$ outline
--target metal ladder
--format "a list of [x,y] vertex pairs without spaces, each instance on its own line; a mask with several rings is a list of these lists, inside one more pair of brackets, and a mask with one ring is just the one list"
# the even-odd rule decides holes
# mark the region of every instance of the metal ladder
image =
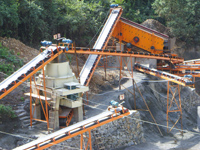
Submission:
[[55,112],[54,113],[55,109],[56,101],[55,103],[56,99],[57,98],[53,98],[50,104],[51,106],[51,110],[49,112],[49,126],[48,131],[50,132],[54,132],[54,128],[55,118],[55,114],[54,116]]
[[69,126],[70,123],[74,113],[73,110],[74,109],[72,109],[67,117],[66,126]]

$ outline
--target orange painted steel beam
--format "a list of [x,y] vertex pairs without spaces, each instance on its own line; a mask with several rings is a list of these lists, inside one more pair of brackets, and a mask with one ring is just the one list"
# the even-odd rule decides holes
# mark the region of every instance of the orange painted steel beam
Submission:
[[74,113],[73,109],[72,109],[67,117],[66,126],[69,126],[70,123]]
[[[135,69],[142,72],[155,76],[159,77],[166,80],[179,84],[185,86],[189,86],[187,85],[186,84],[184,81],[179,81],[169,77],[166,75],[159,74],[151,71],[149,71],[145,69],[135,66]],[[189,84],[192,85],[194,84]]]
[[21,80],[9,89],[4,92],[4,93],[0,95],[0,99],[2,99],[4,97],[20,85],[29,78],[33,75],[38,71],[40,70],[46,65],[62,53],[63,53],[63,50],[59,50],[61,51],[57,51],[59,52],[55,54],[49,59],[45,62],[42,63],[38,68],[34,69],[31,73],[26,76]]
[[[115,56],[132,57],[143,58],[154,59],[167,60],[176,61],[180,63],[181,63],[185,60],[182,58],[176,57],[172,57],[168,55],[162,54],[157,54],[143,53],[126,51],[123,52],[119,51],[113,51],[105,50],[107,51],[101,50],[86,49],[88,50],[80,49],[78,49],[80,50],[76,50],[76,53],[79,54],[91,54],[100,55]],[[64,52],[67,53],[75,54],[75,51],[75,50],[70,49],[67,51]]]
[[[167,110],[166,115],[167,119],[166,117],[167,121],[167,132],[171,132],[171,131],[175,126],[177,129],[176,125],[180,120],[181,125],[181,129],[182,131],[183,130],[182,121],[182,108],[181,103],[180,88],[179,84],[177,85],[170,85],[170,83],[168,80],[167,91]],[[169,113],[179,114],[178,117],[178,118],[175,123],[171,121],[173,120],[170,119]],[[169,131],[169,128],[169,119],[173,124],[172,128],[171,126]],[[176,94],[177,91],[179,96],[178,99],[177,101],[175,96]],[[172,94],[172,98],[170,100],[169,97],[170,92]],[[174,105],[172,109],[172,102],[175,105],[176,109],[174,109]],[[172,90],[172,87],[175,87],[175,90]],[[181,131],[181,135],[182,134],[184,133]]]
[[92,67],[91,72],[88,79],[86,81],[85,86],[88,86],[91,79],[97,67],[97,66],[99,63],[101,59],[102,55],[100,55],[97,59],[95,64],[93,68]]
[[[127,43],[131,43],[133,45],[155,54],[163,53],[164,43],[164,41],[168,39],[169,38],[164,38],[156,35],[154,32],[150,32],[135,25],[134,25],[131,23],[124,20],[120,20],[117,24],[112,35],[114,38],[119,39]],[[138,39],[136,42],[134,39],[136,36]],[[154,49],[151,48],[153,45]]]
[[[102,49],[105,49],[106,45],[107,47],[108,41],[109,41],[114,29],[116,28],[116,24],[118,23],[123,11],[123,10],[120,6],[120,11],[115,23],[112,27],[111,31],[109,32],[108,36],[105,41],[103,45]],[[100,60],[102,56],[100,53],[100,55],[98,54],[96,55],[99,55],[97,59],[96,62],[93,67],[90,73],[88,78],[85,83],[85,86],[88,86],[91,79],[93,75]],[[77,52],[75,49],[75,54],[77,54]],[[111,8],[110,13],[112,10]]]
[[[179,66],[175,66],[175,68],[170,70],[174,71],[178,71],[187,70],[200,70],[200,66],[195,66],[197,67],[193,66],[181,66],[183,67]],[[169,68],[171,67],[157,67],[158,70],[169,70],[171,69]]]
[[[76,136],[82,134],[86,132],[88,132],[95,128],[99,127],[103,125],[116,120],[124,117],[129,115],[131,113],[129,112],[122,114],[118,116],[113,116],[109,119],[98,123],[89,127],[85,128],[82,129],[82,130],[75,133],[69,134],[71,133],[65,133],[66,135],[64,137],[57,140],[55,138],[54,140],[48,139],[52,141],[51,142],[43,146],[37,147],[35,144],[34,146],[27,148],[29,149],[33,149],[42,150],[44,149],[52,146],[62,142]],[[45,143],[44,141],[43,143]],[[40,144],[42,144],[41,142]],[[39,144],[37,145],[39,146]]]

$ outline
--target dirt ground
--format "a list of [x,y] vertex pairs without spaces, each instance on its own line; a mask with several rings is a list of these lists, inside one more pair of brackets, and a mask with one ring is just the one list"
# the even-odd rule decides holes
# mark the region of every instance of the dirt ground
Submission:
[[39,50],[37,50],[26,45],[18,40],[17,40],[13,38],[6,38],[0,37],[0,41],[2,44],[4,46],[8,48],[10,49],[8,50],[15,52],[13,53],[24,61],[24,63],[26,63],[32,59],[39,54]]
[[[165,135],[161,137],[159,133],[156,129],[154,125],[146,124],[148,123],[143,123],[144,130],[144,134],[146,141],[147,142],[143,143],[129,147],[124,147],[116,149],[117,150],[133,150],[131,149],[140,150],[158,150],[173,150],[171,149],[178,150],[196,150],[200,149],[200,133],[198,132],[197,132],[196,128],[190,129],[191,132],[184,132],[183,136],[181,136],[180,132],[175,130],[174,129],[172,133],[166,133],[163,128],[162,131]],[[101,94],[95,94],[90,93],[90,98],[89,106],[85,106],[85,114],[84,119],[86,119],[98,114],[102,112],[107,109],[108,103],[113,99],[117,100],[119,95],[127,91],[127,90],[123,89],[119,91],[118,87],[113,89],[107,90],[107,89],[102,91]],[[31,129],[30,128],[18,129],[13,133],[15,134],[27,137],[28,138],[32,138],[32,136],[39,137],[43,136],[47,134],[46,127],[46,125],[40,123],[36,125]],[[135,75],[134,76],[139,85],[143,80],[143,79],[147,77],[143,74],[139,73],[135,73]],[[123,85],[128,88],[132,83],[131,79],[126,81],[128,82],[124,82]],[[18,138],[18,144],[23,140],[27,141],[27,139]],[[142,118],[140,119],[145,120],[146,120],[143,113],[142,115],[141,113]],[[166,125],[166,120],[161,124]],[[96,103],[91,103],[94,101]],[[158,112],[156,113],[160,113],[162,112]],[[166,118],[161,118],[164,119]]]

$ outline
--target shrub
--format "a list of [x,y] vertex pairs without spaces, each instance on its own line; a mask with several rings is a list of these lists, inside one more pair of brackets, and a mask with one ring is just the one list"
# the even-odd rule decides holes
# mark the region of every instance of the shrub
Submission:
[[6,117],[7,119],[7,117],[11,118],[15,118],[16,116],[15,112],[14,112],[10,106],[6,106],[2,104],[0,104],[0,115],[2,118]]

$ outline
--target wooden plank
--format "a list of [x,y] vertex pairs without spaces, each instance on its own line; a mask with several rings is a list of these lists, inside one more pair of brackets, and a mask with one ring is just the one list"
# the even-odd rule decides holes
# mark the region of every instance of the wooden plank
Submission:
[[[42,100],[45,100],[45,96],[35,94],[31,93],[32,94],[28,93],[26,93],[23,95],[30,96],[31,94],[32,97],[40,99],[39,98]],[[48,101],[52,100],[52,98],[46,97],[47,98],[47,102]]]

